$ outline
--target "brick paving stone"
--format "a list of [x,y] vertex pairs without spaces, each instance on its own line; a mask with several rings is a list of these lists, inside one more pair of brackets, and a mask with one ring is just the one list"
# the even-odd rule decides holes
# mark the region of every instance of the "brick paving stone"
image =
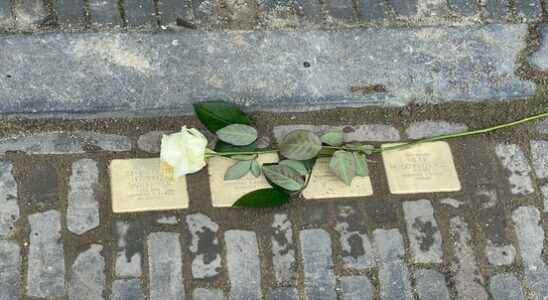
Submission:
[[413,299],[407,266],[404,261],[404,245],[402,237],[397,229],[378,229],[373,232],[375,245],[377,245],[380,265],[379,273],[378,273],[380,284],[380,300],[403,299]]
[[30,171],[30,176],[21,184],[29,189],[28,195],[30,199],[26,200],[42,210],[51,207],[56,207],[59,195],[58,176],[56,168],[48,162],[42,165],[35,165]]
[[270,290],[270,300],[296,300],[298,299],[297,294],[297,292],[295,288],[274,288]]
[[523,293],[520,283],[516,277],[512,274],[504,273],[502,274],[497,274],[491,277],[489,283],[489,287],[493,300],[525,300]]
[[49,16],[47,9],[42,0],[21,0],[17,1],[15,6],[14,11],[16,22],[17,29],[26,31],[30,31],[35,29],[46,21]]
[[20,216],[20,210],[17,201],[18,197],[17,190],[17,183],[12,173],[13,167],[12,163],[8,161],[0,161],[0,234],[0,239],[9,237],[15,232],[15,224],[18,220]]
[[137,142],[138,148],[143,151],[150,153],[160,153],[161,147],[161,140],[163,135],[170,133],[167,131],[162,131],[158,130],[160,131],[152,131],[147,133],[140,136]]
[[511,186],[511,193],[518,195],[527,195],[534,192],[532,181],[530,174],[532,170],[520,146],[513,144],[498,144],[496,147],[496,153],[505,169],[510,173],[508,180]]
[[359,17],[367,20],[374,21],[381,21],[385,19],[387,6],[385,0],[358,0],[358,13]]
[[509,14],[509,0],[485,0],[485,4],[488,18],[498,21],[504,21],[507,17]]
[[178,220],[176,216],[172,215],[162,215],[156,219],[156,222],[160,224],[174,225],[178,223]]
[[331,241],[329,234],[325,230],[319,229],[310,229],[306,230],[302,230],[299,234],[302,255],[304,266],[304,283],[306,296],[310,299],[324,299],[328,300],[337,298],[336,291],[336,280],[333,268]]
[[153,25],[155,21],[154,15],[155,15],[154,0],[134,0],[132,1],[127,1],[123,2],[124,6],[125,16],[128,26],[132,27],[145,26],[143,25],[149,26]]
[[443,17],[447,16],[448,10],[448,5],[447,0],[418,0],[417,7],[418,15],[424,17]]
[[68,295],[69,299],[74,300],[96,300],[105,299],[103,295],[105,288],[106,281],[105,268],[105,260],[101,253],[103,246],[94,243],[89,249],[79,254],[72,266],[69,280]]
[[365,276],[346,276],[339,278],[340,282],[341,292],[342,295],[341,300],[366,300],[374,298],[375,290],[369,279]]
[[65,263],[63,245],[61,238],[61,214],[57,211],[51,210],[46,212],[33,214],[28,217],[28,221],[31,229],[30,236],[30,247],[28,257],[27,292],[27,296],[40,297],[60,297],[65,295]]
[[339,208],[337,220],[336,230],[339,234],[339,238],[342,248],[342,253],[344,265],[347,268],[359,269],[360,270],[371,268],[376,266],[375,255],[376,257],[375,250],[367,234],[367,226],[363,222],[363,216],[353,208],[348,206],[344,206]]
[[432,121],[424,121],[416,122],[410,125],[406,132],[407,136],[412,139],[418,139],[440,135],[444,134],[448,134],[462,132],[467,130],[468,128],[466,125],[457,123],[451,123],[444,121]]
[[193,298],[197,300],[224,300],[223,290],[217,289],[195,288],[193,292]]
[[183,300],[185,297],[183,282],[182,265],[182,255],[180,241],[178,233],[157,232],[149,234],[147,241],[148,249],[149,276],[150,288],[150,300],[178,299]]
[[[543,120],[545,121],[538,121],[534,127],[539,133],[544,134],[548,134],[548,120]],[[548,39],[544,38],[544,33],[545,27],[542,27],[543,33],[543,38],[541,39],[542,43],[541,45],[541,49],[545,49],[548,43]],[[538,54],[542,53],[546,50],[541,50],[539,49],[533,56],[538,58]],[[534,59],[530,60],[533,61],[533,60]]]
[[19,299],[20,279],[20,275],[21,271],[20,266],[21,261],[19,245],[13,241],[4,240],[0,239],[0,292],[1,290],[0,299],[3,300],[14,300]]
[[548,178],[548,141],[531,141],[530,146],[531,144],[532,162],[533,168],[537,177],[541,179],[545,179]]
[[139,247],[140,241],[134,240],[132,235],[130,235],[130,230],[134,231],[138,225],[136,222],[132,223],[124,221],[116,221],[116,232],[118,237],[117,244],[118,249],[115,261],[115,274],[119,277],[138,277],[142,274],[141,259],[141,253],[137,251],[135,252],[134,246]]
[[418,7],[417,6],[417,0],[387,0],[390,6],[395,12],[398,16],[406,17],[410,17],[416,15]]
[[121,25],[121,17],[118,6],[118,1],[114,0],[89,0],[89,6],[91,21],[94,25],[98,26],[105,25],[107,26],[112,25]]
[[542,186],[541,189],[542,195],[543,193],[544,212],[548,212],[548,184],[546,184]]
[[424,300],[449,300],[450,298],[446,283],[445,278],[443,274],[437,271],[425,269],[420,269],[415,272],[416,288],[419,299]]
[[145,298],[141,285],[140,279],[118,279],[113,282],[112,287],[112,300],[144,300]]
[[475,15],[479,13],[479,7],[477,1],[473,0],[449,0],[448,2],[450,9],[457,13],[457,14],[465,16],[470,16]]
[[296,0],[298,14],[307,18],[319,18],[321,13],[321,8],[319,0]]
[[6,31],[12,28],[13,24],[14,24],[14,20],[11,13],[10,1],[0,1],[0,31]]
[[515,2],[516,10],[518,16],[522,18],[526,21],[535,21],[539,20],[542,16],[542,9],[541,0],[520,0]]
[[508,245],[496,246],[491,240],[487,239],[485,251],[486,256],[489,263],[496,266],[509,265],[513,263],[515,259],[516,253],[515,247],[512,245]]
[[534,294],[534,299],[545,299],[548,295],[548,283],[545,278],[548,278],[548,268],[544,262],[543,255],[545,233],[541,225],[542,222],[540,213],[537,208],[528,206],[522,206],[512,212],[512,219],[514,223],[518,244],[519,251],[522,258],[525,277],[529,287]]
[[[540,42],[540,46],[537,51],[532,54],[529,59],[532,65],[541,70],[546,71],[548,68],[548,25],[544,24],[539,29],[541,35]],[[536,126],[537,131],[541,133],[548,134],[548,120],[539,121]]]
[[194,15],[195,19],[202,21],[202,22],[207,20],[209,18],[215,14],[215,8],[216,6],[215,1],[211,0],[191,0]]
[[292,225],[286,214],[275,214],[272,226],[274,232],[271,239],[273,256],[273,269],[276,282],[281,284],[285,283],[294,284],[297,277],[297,268],[295,256],[295,247],[293,241]]
[[80,25],[84,22],[85,10],[85,4],[84,0],[55,0],[55,10],[57,17],[59,23],[61,24],[70,26],[75,25]]
[[431,203],[427,200],[421,200],[417,201],[407,201],[403,203],[403,207],[407,228],[413,260],[416,263],[441,263],[443,258],[441,233],[434,217],[434,211]]
[[326,2],[326,6],[328,14],[332,17],[336,19],[344,19],[348,20],[352,19],[353,15],[353,5],[352,0],[327,0]]
[[158,0],[158,8],[160,17],[160,21],[162,25],[172,24],[176,23],[177,18],[187,19],[190,14],[191,14],[189,6],[185,0]]
[[192,238],[189,249],[193,256],[192,265],[192,273],[194,278],[202,279],[205,278],[213,277],[219,274],[221,267],[220,245],[217,236],[219,226],[207,216],[200,213],[186,215],[186,223],[191,234]]
[[[93,33],[1,36],[0,53],[15,53],[13,57],[0,56],[0,64],[5,72],[13,77],[0,76],[0,98],[12,99],[0,103],[0,112],[21,114],[32,113],[79,112],[83,113],[104,112],[105,107],[123,114],[152,115],[176,107],[178,112],[190,112],[195,99],[240,99],[242,90],[250,91],[246,99],[254,99],[247,109],[299,110],[357,104],[380,104],[388,106],[402,106],[414,101],[421,103],[496,101],[532,96],[536,91],[535,82],[519,78],[515,73],[517,56],[524,47],[528,32],[526,24],[494,24],[483,26],[354,29],[341,31],[305,31],[298,34],[284,31],[223,32],[164,32],[155,34],[103,32]],[[367,94],[352,92],[350,86],[361,84],[382,84],[388,92]],[[199,80],[193,75],[200,74],[199,78],[221,78],[223,88],[211,88],[212,80]],[[232,44],[243,39],[255,41],[241,44],[236,52]],[[299,70],[305,61],[311,62],[310,70]],[[139,106],[130,105],[119,99],[134,99]],[[266,56],[274,58],[266,63],[256,63]],[[165,81],[165,74],[171,74],[171,80]],[[234,69],[246,69],[246,72],[233,72]],[[344,59],[335,53],[345,52]],[[407,47],[398,47],[404,41]],[[47,73],[56,76],[42,76]],[[34,82],[30,87],[26,82]]]
[[273,133],[276,140],[279,143],[283,137],[292,131],[302,129],[311,131],[317,134],[324,133],[331,130],[341,130],[345,131],[345,142],[358,142],[373,141],[377,142],[396,141],[400,140],[400,135],[398,130],[392,126],[376,124],[369,125],[347,126],[314,125],[305,125],[299,124],[297,125],[281,125],[273,127]]
[[97,198],[97,191],[99,175],[99,170],[95,161],[90,159],[82,159],[73,163],[72,168],[72,173],[69,182],[68,204],[67,211],[67,228],[72,232],[80,235],[99,226],[100,222],[99,211],[99,204]]
[[452,271],[454,274],[456,288],[459,299],[470,299],[487,300],[488,296],[482,285],[483,283],[483,278],[479,271],[473,249],[471,245],[472,238],[468,226],[461,217],[455,217],[450,220],[450,230],[454,245],[454,254],[456,259],[452,266]]
[[230,230],[225,232],[224,236],[226,247],[226,256],[228,275],[231,287],[229,299],[259,299],[262,297],[261,288],[261,267],[256,236],[255,232],[239,230]]
[[131,142],[127,137],[111,134],[105,134],[94,132],[88,132],[81,131],[77,132],[66,133],[60,132],[40,133],[32,135],[22,135],[4,138],[0,139],[0,154],[4,154],[9,151],[21,151],[30,154],[69,154],[86,153],[84,146],[88,145],[97,147],[105,151],[111,151],[118,152],[131,150]]

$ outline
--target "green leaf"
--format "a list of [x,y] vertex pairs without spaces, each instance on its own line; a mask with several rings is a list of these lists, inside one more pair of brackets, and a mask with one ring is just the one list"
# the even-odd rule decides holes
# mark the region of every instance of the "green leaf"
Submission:
[[245,124],[249,125],[251,121],[246,114],[241,111],[239,107],[234,104],[223,101],[207,101],[207,102],[194,103],[194,109],[197,116],[202,123],[206,126],[208,130],[214,133],[222,128],[232,124]]
[[280,189],[274,188],[268,188],[251,192],[243,196],[237,201],[233,205],[233,207],[261,208],[268,208],[280,206],[285,204],[289,202],[289,194]]
[[279,165],[283,165],[288,167],[296,171],[301,175],[303,176],[307,176],[309,172],[309,171],[303,162],[294,160],[284,160],[280,162],[279,161]]
[[356,176],[362,177],[366,177],[369,176],[369,172],[367,163],[367,159],[365,155],[365,154],[360,153],[356,152],[353,152],[356,168]]
[[251,144],[246,146],[236,146],[226,143],[222,141],[217,141],[215,147],[214,151],[219,153],[230,152],[248,152],[255,151],[256,149],[256,144],[254,143]]
[[226,173],[225,172],[224,180],[234,180],[242,178],[244,176],[250,171],[251,167],[251,161],[238,161],[228,169]]
[[322,143],[332,146],[339,146],[343,144],[344,140],[344,132],[340,131],[331,131],[322,135],[320,139],[321,139]]
[[261,167],[256,159],[251,162],[251,172],[255,177],[259,177],[261,174]]
[[354,155],[350,152],[340,150],[335,152],[329,163],[329,167],[345,184],[350,185],[352,181],[356,174],[356,165]]
[[292,160],[307,160],[313,158],[317,156],[321,149],[321,141],[319,137],[310,131],[304,130],[295,130],[286,135],[283,139],[279,146],[280,153],[285,157]]
[[236,160],[241,161],[245,161],[254,160],[259,156],[256,154],[252,154],[254,155],[236,155],[230,156],[230,158]]
[[282,165],[270,165],[266,166],[263,166],[263,172],[268,179],[274,184],[280,187],[289,191],[297,191],[303,188],[305,183],[303,177],[296,171],[286,166]]
[[248,145],[254,142],[257,138],[257,130],[250,126],[242,124],[233,124],[222,128],[216,132],[216,133],[220,140],[237,146],[243,146]]
[[349,148],[359,151],[360,151],[368,155],[370,155],[374,152],[372,151],[376,148],[372,145],[366,145],[355,143],[351,143],[353,144],[347,144],[346,147]]

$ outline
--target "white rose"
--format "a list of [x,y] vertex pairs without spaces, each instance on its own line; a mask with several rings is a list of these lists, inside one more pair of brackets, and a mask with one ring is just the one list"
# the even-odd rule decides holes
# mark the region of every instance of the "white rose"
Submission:
[[194,128],[188,129],[184,126],[181,131],[181,132],[168,135],[163,135],[161,145],[161,150],[160,159],[174,168],[174,176],[178,177],[197,172],[203,168],[206,165],[205,158],[206,149],[208,142],[204,135]]

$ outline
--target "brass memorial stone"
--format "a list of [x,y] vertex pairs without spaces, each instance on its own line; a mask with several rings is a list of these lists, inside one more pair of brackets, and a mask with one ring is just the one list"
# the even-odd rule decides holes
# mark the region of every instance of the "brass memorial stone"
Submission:
[[350,186],[347,185],[338,178],[329,168],[329,158],[318,158],[313,168],[309,182],[303,193],[304,198],[309,199],[343,198],[353,197],[368,196],[373,194],[372,184],[370,178],[371,177],[355,177]]
[[[242,196],[250,192],[257,190],[271,187],[271,186],[263,175],[256,177],[249,173],[237,180],[224,180],[225,172],[236,162],[233,160],[221,157],[213,157],[208,160],[208,170],[209,174],[212,204],[215,207],[230,207]],[[276,153],[259,155],[258,160],[259,164],[270,163],[274,163],[278,161],[278,156]]]
[[[436,142],[420,144],[399,150],[385,151],[382,153],[384,165],[386,170],[390,191],[394,194],[405,194],[460,191],[461,185],[455,168],[451,150],[447,142],[440,141]],[[386,144],[382,147],[396,145],[398,144]]]
[[135,159],[113,160],[110,164],[112,203],[113,212],[117,213],[176,209],[183,209],[188,207],[189,199],[185,177],[180,177],[176,179],[169,173],[162,169],[160,158],[152,158],[150,159]]

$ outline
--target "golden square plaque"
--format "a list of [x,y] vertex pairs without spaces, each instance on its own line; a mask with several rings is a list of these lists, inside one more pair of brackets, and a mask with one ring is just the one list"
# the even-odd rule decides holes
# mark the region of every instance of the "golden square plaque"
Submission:
[[[386,151],[382,153],[384,165],[386,170],[390,191],[394,194],[408,194],[438,192],[445,192],[460,191],[461,185],[455,167],[450,147],[447,142],[440,141],[436,142],[420,144],[399,150]],[[382,147],[397,145],[398,144],[386,144]]]
[[329,164],[330,158],[318,158],[313,168],[310,179],[307,186],[303,192],[303,198],[308,199],[344,198],[369,196],[373,194],[372,184],[370,178],[371,177],[355,177],[350,186],[347,185],[338,178],[329,168]]
[[151,158],[149,159],[135,159],[111,160],[110,167],[112,203],[113,212],[117,213],[147,211],[151,211],[188,208],[189,200],[185,176],[175,179],[167,172],[161,168],[161,162],[159,158]]
[[[212,207],[231,207],[239,198],[248,193],[257,190],[271,187],[271,186],[263,175],[256,177],[249,173],[240,179],[224,181],[225,172],[236,162],[233,160],[221,157],[213,157],[208,160],[208,168],[210,184],[212,203]],[[278,156],[276,153],[259,155],[258,160],[259,164],[270,163],[274,163],[278,161]]]

